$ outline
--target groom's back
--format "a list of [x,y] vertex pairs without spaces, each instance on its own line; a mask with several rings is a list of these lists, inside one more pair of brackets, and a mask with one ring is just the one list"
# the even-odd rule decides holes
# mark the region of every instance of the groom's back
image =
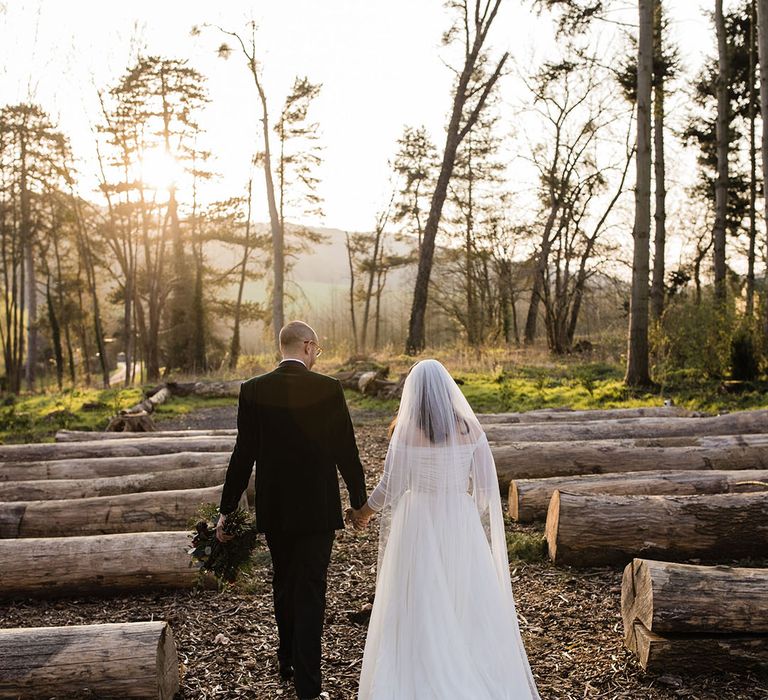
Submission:
[[310,371],[300,363],[284,362],[274,371],[249,380],[246,396],[252,407],[251,418],[255,434],[256,504],[257,523],[260,530],[324,530],[342,527],[341,504],[336,467],[338,460],[337,447],[342,438],[346,408],[341,388],[337,380]]

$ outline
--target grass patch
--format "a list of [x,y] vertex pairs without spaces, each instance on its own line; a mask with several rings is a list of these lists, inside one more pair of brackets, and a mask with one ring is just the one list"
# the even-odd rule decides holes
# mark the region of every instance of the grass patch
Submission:
[[[139,387],[132,388],[98,389],[80,388],[63,392],[49,392],[6,397],[4,405],[0,406],[0,444],[53,441],[56,432],[61,429],[95,431],[103,431],[111,418],[121,410],[131,407],[143,399],[143,390]],[[175,397],[157,407],[154,417],[158,422],[186,414],[197,409],[206,407],[236,405],[237,398],[206,398],[189,396]]]
[[544,535],[540,533],[521,532],[506,530],[506,537],[508,552],[510,561],[540,562],[547,560],[547,544]]

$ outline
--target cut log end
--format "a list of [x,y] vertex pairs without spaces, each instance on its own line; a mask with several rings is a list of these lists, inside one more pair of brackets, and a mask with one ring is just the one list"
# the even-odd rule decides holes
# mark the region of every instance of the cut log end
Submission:
[[510,482],[508,498],[508,506],[510,518],[516,521],[520,521],[519,500],[519,494],[516,481],[514,480]]
[[553,562],[557,562],[557,553],[560,507],[560,494],[559,490],[555,490],[552,495],[548,509],[545,528],[545,535],[547,542],[549,557]]
[[179,665],[176,645],[171,627],[166,624],[158,640],[156,665],[158,681],[158,700],[172,700],[179,690]]

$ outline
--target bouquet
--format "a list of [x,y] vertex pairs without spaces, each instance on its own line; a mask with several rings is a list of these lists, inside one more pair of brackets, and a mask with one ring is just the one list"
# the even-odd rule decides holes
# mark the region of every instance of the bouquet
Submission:
[[224,543],[217,541],[215,528],[220,513],[214,504],[206,504],[199,509],[198,514],[202,519],[196,523],[190,536],[192,547],[187,552],[192,558],[192,565],[196,565],[201,571],[213,574],[220,582],[231,583],[235,581],[240,573],[249,568],[252,553],[257,543],[257,531],[254,516],[241,508],[227,515],[223,528],[225,533],[235,537]]

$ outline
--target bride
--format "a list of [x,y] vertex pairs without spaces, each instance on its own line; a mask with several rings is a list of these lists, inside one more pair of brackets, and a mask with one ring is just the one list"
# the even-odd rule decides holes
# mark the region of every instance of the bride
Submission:
[[386,457],[383,478],[360,511],[352,511],[350,518],[360,528],[378,511],[381,517],[376,592],[364,653],[358,700],[527,700],[539,698],[520,635],[511,585],[499,488],[491,450],[478,419],[444,366],[434,359],[418,362],[408,374]]

